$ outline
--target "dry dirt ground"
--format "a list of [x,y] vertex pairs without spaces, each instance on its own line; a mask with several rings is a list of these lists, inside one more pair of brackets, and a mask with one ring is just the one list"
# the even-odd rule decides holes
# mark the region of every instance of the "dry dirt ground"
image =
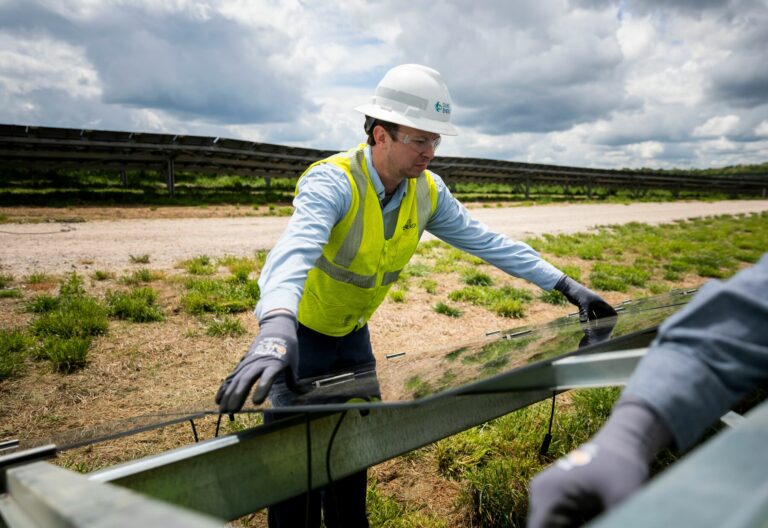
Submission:
[[[206,321],[184,313],[180,308],[180,284],[172,279],[185,273],[178,262],[197,256],[252,256],[255,250],[272,246],[288,220],[284,217],[254,216],[254,209],[231,207],[205,208],[76,208],[66,209],[0,208],[7,223],[0,224],[0,274],[14,276],[14,285],[23,291],[23,299],[0,299],[0,329],[25,327],[33,317],[22,309],[24,301],[39,292],[56,293],[59,279],[72,270],[86,277],[87,290],[97,296],[121,287],[118,277],[140,268],[150,268],[166,277],[152,283],[167,317],[164,323],[138,324],[112,320],[107,335],[95,339],[86,368],[69,375],[54,373],[46,363],[29,361],[23,376],[0,382],[0,438],[44,438],[65,430],[96,425],[140,415],[183,408],[213,408],[213,396],[219,384],[244,353],[258,328],[250,313],[238,314],[248,333],[239,337],[213,337],[206,335]],[[461,285],[458,272],[430,276],[438,281],[436,294],[429,295],[413,281],[403,304],[387,300],[371,321],[372,342],[378,359],[396,352],[417,354],[483,338],[487,331],[546,322],[571,311],[570,307],[554,307],[538,301],[530,304],[525,320],[502,319],[483,308],[462,304],[463,316],[455,319],[436,314],[431,307]],[[662,223],[682,218],[768,210],[768,201],[654,203],[623,205],[552,205],[528,207],[473,207],[474,216],[496,229],[518,239],[536,234],[586,231],[594,226],[630,222]],[[461,513],[454,509],[458,486],[437,475],[434,465],[416,465],[409,459],[398,459],[373,468],[371,474],[388,494],[418,502],[427,511],[448,520],[450,526],[461,526]],[[58,463],[83,470],[91,470],[191,443],[192,437],[188,424],[66,452]],[[496,282],[537,291],[534,286],[484,266]],[[52,274],[51,281],[27,285],[22,278],[36,272]],[[116,279],[96,282],[88,278],[94,270],[114,271]],[[197,424],[201,438],[213,437],[214,421]],[[633,295],[604,292],[608,302],[618,303]],[[131,264],[131,255],[149,255],[149,264]],[[261,513],[246,523],[250,526],[264,525]],[[584,264],[577,261],[559,261],[554,264]]]

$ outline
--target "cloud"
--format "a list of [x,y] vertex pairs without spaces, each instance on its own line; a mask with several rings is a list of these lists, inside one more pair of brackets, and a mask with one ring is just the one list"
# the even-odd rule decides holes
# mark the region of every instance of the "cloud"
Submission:
[[79,46],[85,59],[98,74],[103,102],[127,107],[160,109],[183,118],[206,118],[214,122],[229,123],[288,122],[313,108],[306,96],[305,76],[285,65],[291,41],[280,28],[267,24],[248,26],[217,11],[179,2],[172,8],[159,4],[107,3],[86,8],[74,3],[72,12],[57,13],[51,5],[41,2],[30,2],[23,4],[6,4],[0,11],[5,31],[12,35],[34,34],[65,47]]
[[740,120],[739,116],[731,114],[732,115],[720,116],[716,116],[709,119],[703,124],[697,127],[693,130],[693,136],[698,137],[712,137],[727,136],[730,132],[734,131]]
[[133,0],[0,0],[0,122],[224,136],[327,149],[344,149],[362,140],[362,118],[352,108],[368,100],[387,69],[405,61],[430,65],[442,73],[454,98],[454,118],[461,135],[444,140],[440,154],[588,166],[676,166],[765,161],[768,149],[768,8],[763,0],[524,0],[518,2],[451,0],[429,5],[408,0],[303,2],[299,0]]

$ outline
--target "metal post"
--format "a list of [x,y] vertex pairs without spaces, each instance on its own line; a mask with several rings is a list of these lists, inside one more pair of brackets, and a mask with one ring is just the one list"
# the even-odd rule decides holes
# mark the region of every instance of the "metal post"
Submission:
[[167,162],[166,171],[166,183],[169,194],[171,197],[175,197],[175,164],[173,158],[168,158]]

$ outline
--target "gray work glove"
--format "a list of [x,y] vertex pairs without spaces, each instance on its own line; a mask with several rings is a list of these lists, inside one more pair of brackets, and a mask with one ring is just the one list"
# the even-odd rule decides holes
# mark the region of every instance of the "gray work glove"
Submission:
[[295,385],[295,376],[298,365],[297,317],[290,313],[281,311],[268,313],[260,320],[260,332],[241,361],[223,382],[216,395],[215,401],[219,406],[222,413],[230,413],[240,410],[253,385],[258,381],[252,399],[255,404],[263,402],[276,378],[281,372],[285,372],[286,383],[290,387]]
[[602,512],[616,505],[637,489],[648,479],[650,462],[662,448],[670,444],[672,437],[667,427],[643,401],[637,398],[628,398],[618,403],[610,418],[592,440],[562,458],[532,479],[529,489],[529,499],[528,528],[554,528],[580,526]]
[[589,320],[598,319],[617,315],[616,311],[598,295],[566,275],[564,275],[553,288],[559,291],[573,304],[579,308],[579,317],[582,322]]

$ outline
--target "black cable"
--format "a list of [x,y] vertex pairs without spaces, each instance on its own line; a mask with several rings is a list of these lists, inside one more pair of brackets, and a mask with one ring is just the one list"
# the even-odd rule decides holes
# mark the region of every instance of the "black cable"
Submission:
[[199,441],[197,432],[194,420],[190,420],[190,422],[192,429],[194,439],[195,443],[198,443]]
[[539,450],[539,456],[543,457],[547,456],[552,437],[551,432],[552,432],[552,428],[555,409],[555,404],[556,392],[553,392],[552,397],[551,409],[549,422],[548,431],[545,436]]
[[222,418],[223,415],[220,412],[218,415],[215,431],[215,433],[214,437],[217,438],[219,434],[219,431]]
[[328,482],[327,485],[327,489],[330,490],[334,504],[336,514],[338,515],[339,511],[339,507],[335,489],[333,485],[333,477],[332,479],[330,460],[332,447],[337,433],[347,413],[347,410],[341,412],[339,419],[336,424],[329,441],[326,453],[326,474]]

